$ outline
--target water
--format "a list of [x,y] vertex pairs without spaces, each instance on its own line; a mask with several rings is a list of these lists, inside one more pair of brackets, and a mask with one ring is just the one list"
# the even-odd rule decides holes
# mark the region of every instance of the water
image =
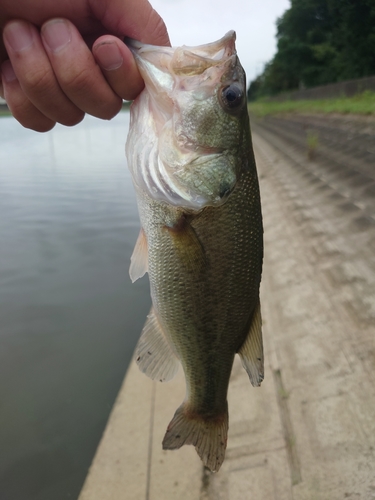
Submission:
[[0,118],[0,500],[56,500],[77,498],[123,378],[150,305],[147,279],[143,278],[132,285],[128,276],[129,260],[139,229],[135,198],[125,160],[124,147],[129,121],[129,113],[122,113],[109,123],[89,117],[73,129],[58,126],[45,135],[23,129],[12,117]]

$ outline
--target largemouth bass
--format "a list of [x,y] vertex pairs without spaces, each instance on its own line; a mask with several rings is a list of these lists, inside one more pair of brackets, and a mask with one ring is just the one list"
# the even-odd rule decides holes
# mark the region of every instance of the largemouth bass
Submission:
[[259,190],[247,109],[245,75],[236,54],[234,32],[230,32],[219,41],[195,47],[156,47],[133,41],[128,42],[145,82],[145,89],[132,104],[130,127],[126,148],[127,158],[137,196],[141,225],[141,229],[131,261],[130,274],[133,282],[148,271],[153,305],[136,349],[136,359],[140,369],[154,380],[166,381],[172,378],[181,364],[186,378],[186,397],[169,424],[163,442],[163,449],[176,449],[185,444],[193,444],[206,467],[217,472],[224,459],[227,440],[228,424],[227,390],[235,354],[239,354],[253,386],[259,386],[263,378],[264,367],[259,296],[263,254],[263,233]]

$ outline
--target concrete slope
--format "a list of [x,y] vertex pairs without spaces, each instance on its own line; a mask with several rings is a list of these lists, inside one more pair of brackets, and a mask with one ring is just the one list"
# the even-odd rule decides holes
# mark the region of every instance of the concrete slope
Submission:
[[[258,128],[253,137],[260,179],[265,228],[265,262],[261,293],[266,353],[266,377],[260,389],[252,389],[246,374],[236,359],[229,390],[230,427],[226,459],[218,474],[205,472],[192,446],[169,452],[161,451],[161,443],[166,427],[184,395],[184,382],[181,371],[176,380],[166,384],[152,383],[132,365],[129,370],[89,473],[79,500],[166,500],[170,499],[215,500],[289,500],[375,498],[375,306],[375,225],[368,216],[341,206],[345,201],[335,195],[334,189],[307,172],[319,166],[307,159],[306,152],[294,149]],[[361,223],[362,214],[367,223]]]

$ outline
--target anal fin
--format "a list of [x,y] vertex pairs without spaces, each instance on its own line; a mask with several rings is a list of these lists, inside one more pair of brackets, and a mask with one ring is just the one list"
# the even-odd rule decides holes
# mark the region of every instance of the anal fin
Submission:
[[147,242],[145,234],[142,227],[138,236],[136,244],[131,257],[131,262],[129,270],[129,274],[131,279],[133,283],[138,279],[142,277],[148,270],[148,253]]
[[168,342],[163,332],[159,322],[156,316],[153,307],[148,316],[140,338],[135,351],[135,358],[140,370],[152,379],[161,381],[162,382],[170,380],[174,377],[178,370],[179,366],[179,361]]
[[248,335],[238,352],[242,362],[242,364],[249,376],[252,386],[260,386],[264,378],[264,360],[262,334],[262,324],[260,303],[259,300],[254,310]]

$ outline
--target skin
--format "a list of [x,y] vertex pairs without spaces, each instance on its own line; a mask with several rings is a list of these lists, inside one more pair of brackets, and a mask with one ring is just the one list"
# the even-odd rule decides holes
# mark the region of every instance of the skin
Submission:
[[0,0],[0,25],[2,36],[0,43],[1,86],[0,95],[5,99],[14,117],[24,126],[40,132],[51,130],[56,122],[69,126],[79,123],[86,113],[104,119],[111,119],[119,112],[123,99],[134,99],[143,88],[143,82],[131,53],[121,39],[126,36],[154,45],[170,45],[164,22],[147,0],[33,0]]

